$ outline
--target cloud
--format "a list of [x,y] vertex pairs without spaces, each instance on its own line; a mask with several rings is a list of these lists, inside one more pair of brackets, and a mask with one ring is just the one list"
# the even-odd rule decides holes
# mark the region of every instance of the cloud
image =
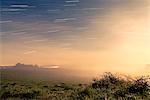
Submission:
[[60,12],[62,10],[58,9],[50,9],[46,11],[50,12]]
[[3,21],[4,20],[0,21],[0,24],[9,23],[14,22],[11,20],[7,20]]
[[11,33],[11,35],[23,35],[28,33],[26,32],[14,32],[16,33]]
[[88,10],[101,10],[106,9],[104,8],[98,7],[100,8],[96,7],[98,8],[94,7],[96,8],[92,8],[88,7],[90,8],[86,8],[80,9],[85,11]]
[[20,8],[2,8],[0,11],[5,12],[13,12],[22,11],[26,11],[27,9],[22,8],[24,9]]
[[34,7],[36,6],[32,6],[23,4],[12,4],[14,5],[10,5],[10,7],[15,8],[29,8]]
[[75,4],[66,4],[62,6],[66,7],[74,7],[78,5]]
[[57,69],[61,67],[58,65],[47,65],[45,66],[40,67],[42,68],[53,69]]
[[32,54],[36,52],[35,50],[31,50],[31,51],[24,52],[25,55],[30,54]]
[[81,1],[77,0],[67,0],[64,2],[69,3],[79,3]]
[[76,18],[61,18],[59,19],[55,19],[54,23],[55,22],[57,23],[61,22],[74,21],[78,19]]

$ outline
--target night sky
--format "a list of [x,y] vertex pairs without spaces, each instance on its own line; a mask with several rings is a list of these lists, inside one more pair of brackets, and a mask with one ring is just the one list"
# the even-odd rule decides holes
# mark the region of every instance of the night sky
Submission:
[[[0,64],[7,65],[14,64],[19,62],[43,65],[50,65],[52,64],[68,66],[73,66],[70,68],[81,68],[105,70],[110,69],[122,70],[126,69],[131,68],[131,71],[135,71],[138,72],[146,64],[150,64],[150,33],[149,26],[150,28],[149,4],[149,0],[2,0],[1,3],[1,21],[0,19],[1,27],[0,33],[1,39],[1,48],[2,55]],[[138,65],[138,68],[134,67]]]

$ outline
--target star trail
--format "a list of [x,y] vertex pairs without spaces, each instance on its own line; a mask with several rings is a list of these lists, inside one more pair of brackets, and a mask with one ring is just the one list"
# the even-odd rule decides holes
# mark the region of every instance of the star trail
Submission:
[[[149,63],[150,59],[149,57],[145,57],[145,55],[150,55],[149,51],[150,49],[148,43],[150,43],[149,38],[150,37],[148,28],[150,24],[149,23],[149,0],[1,0],[1,18],[0,22],[1,26],[0,34],[1,40],[2,61],[1,64],[13,64],[19,62],[35,63],[40,65],[51,64],[62,64],[76,66],[86,66],[89,68],[94,65],[96,69],[104,69],[98,66],[135,66],[139,64],[135,63],[140,60],[139,67],[141,64],[145,64]],[[132,56],[130,61],[128,55]],[[131,60],[135,58],[139,58],[140,59]],[[86,59],[82,62],[81,59]],[[113,56],[117,54],[117,57]],[[142,60],[142,58],[145,59],[147,60]],[[74,60],[77,58],[79,60]],[[119,69],[118,67],[115,69]]]

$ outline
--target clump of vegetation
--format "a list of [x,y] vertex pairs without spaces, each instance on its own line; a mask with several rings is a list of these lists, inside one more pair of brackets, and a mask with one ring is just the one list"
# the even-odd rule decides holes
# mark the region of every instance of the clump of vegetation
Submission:
[[18,82],[6,81],[2,81],[1,86],[0,97],[5,100],[10,99],[39,99],[44,100],[42,99],[57,100],[150,100],[150,84],[149,77],[142,77],[134,79],[128,78],[130,77],[124,78],[110,73],[106,73],[99,78],[93,80],[91,84],[84,84],[74,85],[62,83],[56,84],[51,83],[33,82]]
[[149,100],[150,98],[150,90],[149,77],[142,77],[134,79],[132,79],[128,77],[126,79],[110,73],[106,73],[99,79],[94,79],[92,84],[91,85],[92,88],[96,91],[98,98],[103,98],[105,100],[115,100],[113,99],[122,100]]

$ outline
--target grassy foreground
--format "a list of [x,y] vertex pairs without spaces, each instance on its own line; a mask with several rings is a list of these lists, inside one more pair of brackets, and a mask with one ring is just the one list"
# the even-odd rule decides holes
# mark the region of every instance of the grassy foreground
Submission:
[[56,83],[43,82],[25,81],[9,81],[3,80],[1,83],[1,87],[0,94],[1,100],[18,100],[22,99],[25,100],[32,99],[37,100],[35,99],[42,100],[90,100],[150,100],[150,90],[149,77],[141,77],[136,79],[132,79],[128,77],[120,77],[116,75],[114,75],[110,73],[105,73],[105,74],[100,77],[101,78],[93,79],[93,81],[89,84],[78,84],[72,85],[74,84]]

